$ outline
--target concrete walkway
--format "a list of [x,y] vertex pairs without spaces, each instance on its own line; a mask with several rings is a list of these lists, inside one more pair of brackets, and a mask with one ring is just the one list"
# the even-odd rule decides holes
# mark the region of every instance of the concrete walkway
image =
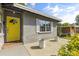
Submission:
[[24,49],[26,48],[22,45],[24,44],[5,44],[3,48],[0,52],[0,56],[28,56],[29,54],[27,50],[28,49]]
[[62,45],[63,46],[65,44],[67,44],[68,40],[66,39],[60,38],[56,41],[50,40],[45,40],[45,48],[41,49],[39,48],[38,43],[39,42],[30,43],[25,46],[27,48],[25,49],[29,49],[28,50],[32,57],[33,56],[57,56],[58,54],[58,52]]

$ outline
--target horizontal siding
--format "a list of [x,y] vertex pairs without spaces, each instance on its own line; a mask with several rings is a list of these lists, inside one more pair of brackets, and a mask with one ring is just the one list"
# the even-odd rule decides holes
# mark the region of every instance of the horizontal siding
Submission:
[[[37,33],[36,28],[36,20],[37,16],[36,16],[33,14],[27,12],[23,14],[23,41],[25,44],[37,41],[42,38],[45,39],[51,39],[55,37],[53,36],[57,36],[56,31],[57,33],[56,28],[57,30],[56,25],[55,23],[53,26],[53,23],[55,22],[51,21],[53,28],[52,26],[53,31],[49,33]],[[38,16],[39,19],[40,17],[41,16]],[[41,18],[41,19],[42,19],[43,18]],[[45,18],[44,17],[44,19],[45,19]],[[47,21],[47,18],[46,19]]]
[[[36,26],[35,28],[36,23],[34,22],[36,22],[34,17],[27,13],[23,15],[23,39],[24,43],[28,43],[36,41],[36,31],[35,33],[36,30]],[[28,14],[28,15],[27,16],[27,14]]]

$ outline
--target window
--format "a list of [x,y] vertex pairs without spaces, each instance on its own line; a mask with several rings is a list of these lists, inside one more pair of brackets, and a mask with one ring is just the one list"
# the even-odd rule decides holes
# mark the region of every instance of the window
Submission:
[[76,27],[76,33],[79,33],[79,27]]
[[46,31],[51,31],[51,23],[48,21],[46,21],[45,25],[46,23]]
[[70,32],[70,28],[68,27],[63,27],[62,29],[62,33],[64,33],[67,34],[65,33],[69,34]]
[[51,23],[52,22],[48,21],[37,19],[37,24],[39,29],[37,30],[40,32],[50,32],[51,30]]

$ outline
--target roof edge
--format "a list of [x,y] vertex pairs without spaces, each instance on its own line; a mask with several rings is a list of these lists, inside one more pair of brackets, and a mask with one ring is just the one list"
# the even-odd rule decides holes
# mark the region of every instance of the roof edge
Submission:
[[54,16],[50,16],[39,11],[28,7],[22,5],[17,3],[14,3],[13,6],[21,9],[29,11],[29,12],[37,14],[43,16],[53,19],[59,22],[62,21],[62,20]]

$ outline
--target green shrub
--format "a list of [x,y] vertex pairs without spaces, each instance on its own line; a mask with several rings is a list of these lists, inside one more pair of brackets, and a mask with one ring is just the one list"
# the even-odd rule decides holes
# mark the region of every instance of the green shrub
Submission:
[[75,35],[71,37],[68,43],[68,44],[65,45],[60,48],[62,49],[59,49],[58,54],[58,55],[65,56],[79,56],[79,34],[75,34]]

